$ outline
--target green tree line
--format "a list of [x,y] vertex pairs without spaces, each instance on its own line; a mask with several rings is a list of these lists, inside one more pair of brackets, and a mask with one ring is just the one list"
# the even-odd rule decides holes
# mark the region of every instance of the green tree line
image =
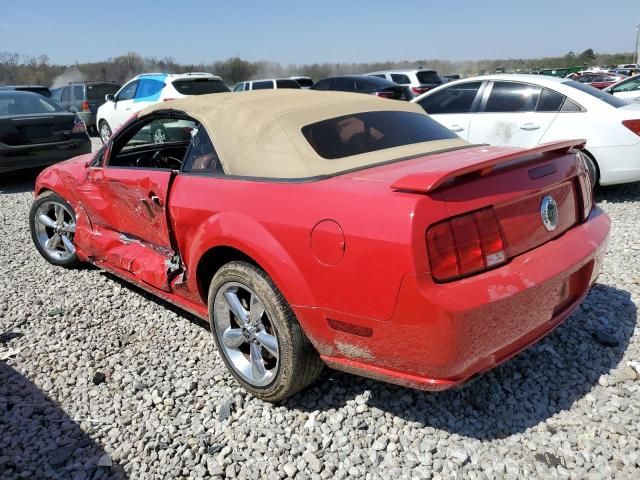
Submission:
[[101,80],[123,83],[135,75],[147,72],[166,72],[170,73],[193,72],[209,72],[221,76],[229,86],[247,79],[282,77],[297,75],[311,76],[315,81],[328,76],[343,74],[356,74],[385,69],[422,67],[435,69],[441,74],[458,74],[465,76],[494,72],[499,69],[511,72],[543,68],[555,68],[582,65],[613,65],[632,62],[633,53],[599,54],[592,49],[588,49],[581,53],[570,52],[563,56],[536,58],[487,59],[474,61],[424,60],[386,61],[367,63],[339,63],[283,64],[267,61],[249,61],[236,57],[210,63],[190,64],[181,63],[170,57],[161,58],[145,57],[133,52],[103,61],[68,65],[53,64],[46,55],[26,56],[11,52],[0,52],[0,84],[42,84],[48,86],[58,86],[72,81]]

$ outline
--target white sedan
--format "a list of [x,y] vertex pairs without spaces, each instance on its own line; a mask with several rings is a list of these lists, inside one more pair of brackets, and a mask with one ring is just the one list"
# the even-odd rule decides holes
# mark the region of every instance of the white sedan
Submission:
[[445,84],[414,99],[436,120],[472,143],[484,143],[499,146],[529,147],[543,143],[566,139],[587,139],[585,152],[593,163],[596,181],[603,185],[640,181],[640,104],[631,104],[625,100],[572,80],[539,75],[496,74],[466,79]]
[[606,88],[604,91],[629,102],[636,102],[640,103],[640,75],[636,75],[624,79]]

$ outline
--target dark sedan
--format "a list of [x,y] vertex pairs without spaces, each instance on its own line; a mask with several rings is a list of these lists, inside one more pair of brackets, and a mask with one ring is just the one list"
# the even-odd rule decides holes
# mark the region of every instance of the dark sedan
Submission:
[[8,86],[0,86],[0,91],[5,90],[23,91],[36,93],[44,96],[51,99],[51,92],[49,88],[45,86],[39,85],[10,85]]
[[385,79],[371,76],[353,75],[347,76],[330,77],[320,80],[309,89],[311,90],[355,92],[355,93],[372,94],[380,97],[399,100],[408,100],[407,92],[405,88],[395,83]]
[[91,151],[91,146],[84,122],[74,113],[67,112],[50,100],[38,94],[21,91],[2,90],[0,94],[0,173],[53,164]]

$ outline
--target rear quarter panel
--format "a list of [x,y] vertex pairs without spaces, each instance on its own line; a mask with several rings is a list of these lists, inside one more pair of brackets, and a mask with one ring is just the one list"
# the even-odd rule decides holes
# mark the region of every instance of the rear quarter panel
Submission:
[[[189,271],[195,272],[199,259],[214,246],[232,246],[250,256],[269,274],[291,304],[295,306],[317,307],[380,320],[391,318],[402,276],[414,270],[412,219],[415,212],[416,196],[394,192],[385,184],[357,181],[342,177],[307,183],[276,183],[207,177],[195,175],[179,175],[175,181],[170,199],[170,208],[179,247]],[[315,225],[326,218],[336,221],[344,231],[345,247],[343,258],[335,265],[325,265],[318,260],[312,251],[310,236]],[[196,279],[191,274],[189,289],[197,292]]]

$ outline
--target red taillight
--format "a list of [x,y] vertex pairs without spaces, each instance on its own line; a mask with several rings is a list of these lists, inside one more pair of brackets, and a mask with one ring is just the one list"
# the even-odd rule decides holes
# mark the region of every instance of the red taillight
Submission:
[[76,117],[74,121],[74,124],[72,129],[72,133],[79,133],[86,132],[86,126],[83,120],[78,117]]
[[175,100],[175,98],[164,98],[163,101],[168,101]]
[[593,189],[594,179],[593,179],[587,165],[588,160],[584,157],[585,153],[577,152],[579,163],[583,172],[579,175],[578,179],[583,210],[582,219],[585,220],[589,217],[594,204],[593,197]]
[[383,91],[379,91],[377,92],[373,92],[373,95],[383,98],[387,98],[389,99],[393,98],[394,94],[393,92]]
[[427,245],[432,275],[437,281],[448,281],[480,272],[501,264],[506,261],[505,246],[495,214],[491,208],[482,210],[445,221],[430,227],[427,232]]
[[88,101],[86,100],[82,102],[82,111],[85,112],[90,112],[90,106]]
[[419,95],[428,91],[429,91],[429,87],[411,87],[412,92],[417,95]]
[[626,120],[622,122],[623,125],[634,133],[640,136],[640,119],[636,119],[634,120]]

